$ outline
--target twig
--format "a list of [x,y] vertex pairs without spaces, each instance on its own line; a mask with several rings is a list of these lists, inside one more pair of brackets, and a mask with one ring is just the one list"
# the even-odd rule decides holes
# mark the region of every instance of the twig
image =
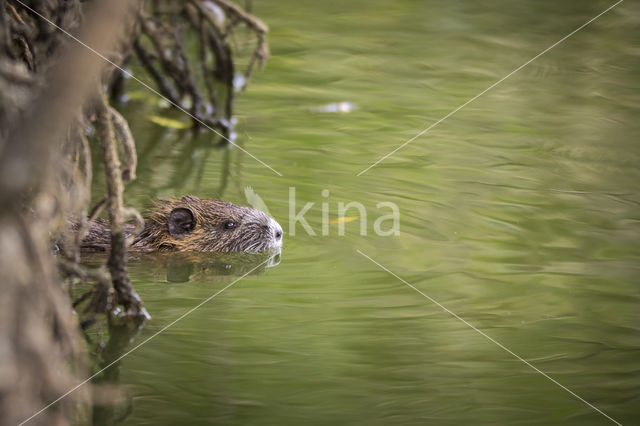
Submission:
[[108,104],[105,95],[101,93],[96,106],[96,128],[98,136],[101,142],[107,186],[107,203],[110,219],[111,249],[107,265],[111,273],[112,282],[117,298],[117,302],[123,306],[126,314],[136,317],[147,317],[148,315],[142,306],[142,302],[130,283],[126,268],[126,243],[123,225],[124,221],[122,193],[123,195],[123,185],[120,165],[115,138],[115,133]]
[[123,148],[124,154],[124,160],[125,166],[122,171],[122,179],[126,184],[136,179],[137,157],[135,142],[128,124],[119,112],[112,107],[108,106],[109,109],[114,129]]

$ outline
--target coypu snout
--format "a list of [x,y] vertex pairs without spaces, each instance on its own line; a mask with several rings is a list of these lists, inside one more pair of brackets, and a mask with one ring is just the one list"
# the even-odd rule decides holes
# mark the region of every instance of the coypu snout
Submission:
[[[216,252],[220,253],[243,252],[256,252],[281,248],[283,233],[282,228],[275,220],[259,210],[222,201],[201,199],[194,196],[185,196],[179,199],[158,201],[150,213],[145,219],[144,227],[141,233],[134,238],[129,250],[148,251]],[[89,230],[82,243],[82,249],[103,251],[110,248],[110,230],[107,222],[100,218],[91,222]],[[125,233],[128,238],[133,230],[133,224],[125,224]]]
[[145,228],[132,244],[132,249],[216,252],[256,252],[282,247],[283,228],[273,219],[266,214],[255,209],[217,200],[205,200],[192,196],[186,196],[176,200],[157,202],[149,217],[145,219]]

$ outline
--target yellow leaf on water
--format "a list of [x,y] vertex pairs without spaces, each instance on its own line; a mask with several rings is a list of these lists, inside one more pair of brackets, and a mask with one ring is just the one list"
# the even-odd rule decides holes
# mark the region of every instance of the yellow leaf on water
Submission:
[[192,123],[188,122],[185,122],[160,116],[154,115],[147,118],[154,123],[161,126],[176,129],[186,129],[192,127]]
[[349,217],[344,217],[336,219],[331,220],[329,223],[332,224],[345,223],[357,220],[361,217],[358,216],[347,216]]

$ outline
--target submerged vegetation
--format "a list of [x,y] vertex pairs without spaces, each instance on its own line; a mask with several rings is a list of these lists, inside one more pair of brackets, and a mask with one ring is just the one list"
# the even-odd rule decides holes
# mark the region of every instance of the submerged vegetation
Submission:
[[[79,312],[83,327],[94,323],[104,313],[111,324],[141,324],[148,316],[128,277],[125,258],[129,242],[122,229],[125,221],[133,220],[141,230],[142,218],[137,211],[127,206],[123,196],[124,185],[136,179],[137,148],[126,119],[112,105],[124,96],[124,80],[131,77],[192,117],[194,128],[207,128],[217,133],[220,143],[233,143],[233,102],[236,91],[244,89],[256,66],[262,66],[268,57],[267,26],[249,12],[250,4],[242,7],[227,0],[188,0],[108,1],[53,0],[37,1],[3,0],[0,9],[0,273],[5,288],[1,309],[2,324],[8,324],[0,334],[0,346],[9,353],[0,369],[3,378],[0,390],[0,409],[6,422],[19,423],[65,393],[87,376],[85,349],[72,308]],[[105,210],[111,226],[111,248],[108,260],[97,268],[80,265],[80,246],[89,222]],[[85,391],[67,399],[33,419],[33,424],[62,424],[89,416]],[[106,197],[92,204],[93,155],[100,158],[105,172]],[[133,77],[126,67],[134,61],[147,72],[146,78]],[[79,294],[73,288],[79,282],[93,283],[89,291]],[[244,54],[249,56],[245,69],[238,69],[235,56]]]

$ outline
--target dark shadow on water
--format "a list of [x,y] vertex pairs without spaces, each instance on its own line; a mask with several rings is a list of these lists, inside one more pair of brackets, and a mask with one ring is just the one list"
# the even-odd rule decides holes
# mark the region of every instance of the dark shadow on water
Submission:
[[120,372],[121,362],[120,358],[129,348],[131,344],[144,326],[138,327],[129,322],[120,323],[116,320],[109,320],[107,336],[100,336],[94,344],[93,353],[94,369],[98,371],[105,369],[91,381],[94,387],[94,397],[92,417],[93,426],[111,425],[123,423],[133,410],[133,399],[131,394],[124,388],[120,386]]

